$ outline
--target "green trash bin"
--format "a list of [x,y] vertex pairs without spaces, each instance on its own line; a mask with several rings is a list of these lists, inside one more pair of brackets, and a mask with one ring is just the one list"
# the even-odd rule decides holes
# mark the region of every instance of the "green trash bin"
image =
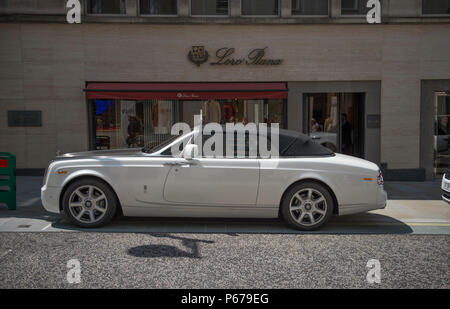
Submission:
[[16,158],[13,154],[0,152],[0,203],[7,204],[9,210],[16,210]]

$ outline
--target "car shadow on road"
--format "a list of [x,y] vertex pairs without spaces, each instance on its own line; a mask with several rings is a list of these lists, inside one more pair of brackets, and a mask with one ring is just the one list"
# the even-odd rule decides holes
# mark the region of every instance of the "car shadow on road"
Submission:
[[336,234],[408,234],[413,233],[413,229],[405,223],[392,217],[384,215],[369,212],[359,214],[343,216],[333,216],[326,226],[321,231],[325,233]]
[[241,234],[406,234],[413,233],[412,227],[403,222],[388,216],[372,213],[362,213],[364,214],[351,215],[339,217],[333,217],[325,226],[318,230],[314,231],[300,231],[289,227],[280,219],[227,219],[219,218],[215,219],[211,218],[143,218],[117,217],[110,223],[104,227],[87,229],[79,228],[71,224],[65,219],[52,223],[52,227],[61,230],[72,231],[95,232],[157,233],[202,234],[228,234],[232,235]]
[[167,238],[175,240],[180,240],[185,249],[181,249],[177,247],[172,245],[162,244],[152,244],[134,247],[127,250],[128,254],[136,257],[151,258],[167,257],[176,258],[184,257],[187,258],[201,259],[199,243],[211,244],[215,242],[213,241],[182,237],[173,235],[166,233],[161,233],[159,234],[151,234],[152,237]]

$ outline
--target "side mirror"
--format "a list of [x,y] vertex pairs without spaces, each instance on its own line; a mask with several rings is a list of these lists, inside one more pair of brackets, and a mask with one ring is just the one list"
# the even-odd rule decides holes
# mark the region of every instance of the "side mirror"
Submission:
[[183,158],[185,158],[187,160],[191,160],[196,156],[198,156],[198,146],[194,144],[188,144],[184,149],[183,154]]

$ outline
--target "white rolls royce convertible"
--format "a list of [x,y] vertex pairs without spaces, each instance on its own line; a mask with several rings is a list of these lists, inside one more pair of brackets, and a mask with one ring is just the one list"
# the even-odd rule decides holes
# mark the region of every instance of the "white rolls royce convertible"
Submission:
[[[82,227],[99,227],[109,222],[118,211],[125,216],[181,217],[238,218],[281,218],[291,227],[301,230],[312,230],[320,228],[334,215],[348,215],[386,207],[387,195],[383,188],[383,178],[377,165],[365,160],[332,152],[301,133],[279,129],[279,156],[275,158],[247,157],[215,157],[199,155],[196,131],[176,136],[152,148],[96,151],[64,154],[51,161],[46,171],[41,192],[42,203],[48,212],[63,213],[73,223]],[[203,143],[210,137],[201,133]],[[173,149],[180,149],[179,153],[174,153]]]

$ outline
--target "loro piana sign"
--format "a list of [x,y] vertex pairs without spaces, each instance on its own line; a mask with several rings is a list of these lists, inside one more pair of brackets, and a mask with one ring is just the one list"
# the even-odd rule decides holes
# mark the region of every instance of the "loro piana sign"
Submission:
[[[236,52],[235,48],[224,47],[216,50],[214,56],[215,58],[211,60],[209,64],[215,66],[230,66],[243,65],[266,66],[280,65],[283,63],[283,59],[271,59],[266,57],[266,53],[267,47],[263,48],[257,48],[250,50],[246,56],[242,57],[236,56]],[[210,60],[210,56],[208,52],[204,46],[192,46],[191,50],[188,53],[188,59],[193,63],[199,67],[202,64],[207,62]]]

